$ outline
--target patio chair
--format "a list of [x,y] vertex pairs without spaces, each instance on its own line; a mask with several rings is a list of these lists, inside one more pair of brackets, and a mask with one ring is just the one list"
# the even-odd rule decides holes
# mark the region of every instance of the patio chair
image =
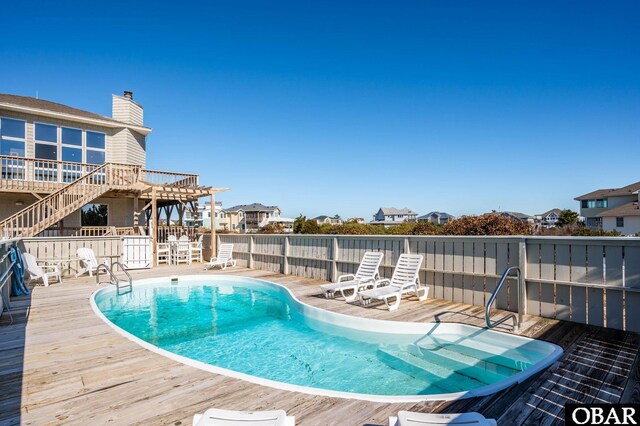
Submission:
[[[423,257],[422,255],[402,254],[399,258],[393,273],[391,280],[385,279],[377,281],[376,288],[358,292],[361,304],[366,306],[372,299],[383,300],[390,311],[398,309],[402,296],[406,294],[415,294],[421,302],[428,297],[428,287],[420,286],[419,279],[419,272]],[[389,299],[395,299],[393,303],[389,304]]]
[[191,257],[190,243],[187,236],[182,236],[178,241],[174,243],[174,248],[172,254],[172,263],[177,264],[183,263],[190,264],[192,260]]
[[229,263],[232,267],[236,267],[236,262],[233,258],[233,243],[224,243],[220,244],[217,257],[211,258],[209,262],[205,264],[205,270],[220,266],[224,271]]
[[171,264],[171,245],[168,243],[156,243],[156,254],[157,264],[165,263],[166,264]]
[[389,418],[389,426],[436,426],[451,425],[474,426],[497,426],[495,419],[487,419],[479,413],[474,412],[466,413],[444,414],[436,413],[438,414],[419,413],[404,411],[399,411],[397,417],[393,416]]
[[202,262],[203,260],[203,253],[202,255],[203,247],[203,235],[200,235],[197,241],[195,242],[191,242],[190,245],[190,249],[192,261]]
[[[379,279],[379,269],[383,256],[383,252],[365,252],[355,275],[353,274],[347,274],[339,276],[337,282],[329,284],[320,285],[320,289],[323,291],[325,298],[330,298],[335,297],[336,293],[340,292],[345,301],[351,302],[357,299],[357,294],[359,290],[363,290],[369,287],[375,287],[376,279]],[[346,296],[345,291],[352,291],[352,294]]]
[[88,272],[90,277],[92,277],[94,272],[98,269],[99,264],[95,255],[92,249],[84,247],[85,248],[77,248],[77,256],[79,257],[80,265],[82,269],[77,272],[76,277]]
[[25,272],[29,272],[29,279],[28,284],[35,280],[41,279],[45,287],[49,285],[49,280],[55,278],[58,282],[62,283],[60,268],[56,265],[39,264],[34,256],[29,253],[23,252],[22,255],[25,266]]
[[250,425],[263,426],[295,426],[295,416],[287,416],[284,410],[264,411],[238,411],[218,409],[209,409],[203,414],[195,414],[193,418],[193,426],[246,426]]

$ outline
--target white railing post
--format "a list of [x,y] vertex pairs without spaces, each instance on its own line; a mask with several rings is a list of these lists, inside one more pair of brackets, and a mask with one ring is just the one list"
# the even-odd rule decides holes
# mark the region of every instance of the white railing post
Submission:
[[285,237],[283,255],[284,255],[283,262],[283,274],[288,275],[290,274],[289,259],[290,243],[288,234]]
[[519,324],[523,324],[523,316],[526,314],[527,308],[526,279],[527,275],[527,253],[526,248],[527,242],[525,237],[519,243],[519,270],[520,270],[518,286],[518,316]]
[[336,282],[338,277],[338,272],[337,263],[339,259],[339,251],[338,238],[334,236],[332,241],[331,262],[331,281]]
[[254,268],[253,247],[254,249],[254,237],[252,236],[250,236],[249,245],[249,268],[252,269]]
[[406,237],[404,239],[404,254],[410,254],[410,244],[409,239],[410,238]]

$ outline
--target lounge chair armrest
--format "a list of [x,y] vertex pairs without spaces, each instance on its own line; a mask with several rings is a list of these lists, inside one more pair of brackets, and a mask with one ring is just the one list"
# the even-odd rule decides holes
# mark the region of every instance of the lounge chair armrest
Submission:
[[390,285],[391,282],[390,279],[383,279],[375,281],[375,283],[374,287],[380,287]]
[[59,268],[58,265],[46,264],[41,264],[43,265],[38,265],[44,270],[51,270],[57,272],[59,272]]
[[[355,275],[353,274],[345,274],[339,276],[337,282],[340,282],[353,280],[355,279]],[[349,278],[351,279],[346,279]]]

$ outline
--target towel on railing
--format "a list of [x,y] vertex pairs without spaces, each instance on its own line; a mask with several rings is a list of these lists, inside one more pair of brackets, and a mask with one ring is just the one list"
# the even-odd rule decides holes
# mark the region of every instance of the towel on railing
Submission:
[[18,248],[15,245],[9,248],[9,256],[12,263],[13,274],[12,283],[12,296],[30,295],[30,289],[25,285],[24,278],[24,267],[22,257]]

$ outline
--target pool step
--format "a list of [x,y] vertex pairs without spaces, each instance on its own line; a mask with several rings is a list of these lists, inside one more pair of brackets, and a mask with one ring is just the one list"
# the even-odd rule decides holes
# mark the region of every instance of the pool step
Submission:
[[438,365],[442,365],[455,371],[475,379],[485,384],[491,384],[511,376],[520,371],[497,364],[451,350],[444,347],[437,349],[425,349],[415,345],[409,345],[407,350],[414,355],[425,359]]
[[432,339],[434,343],[420,342],[415,344],[425,350],[432,350],[435,348],[441,348],[467,356],[485,361],[512,369],[518,372],[530,367],[544,356],[522,348],[514,349],[509,349],[495,344],[491,344],[471,339],[450,339],[439,337]]
[[411,353],[405,348],[396,349],[380,347],[377,353],[379,359],[389,366],[412,377],[423,380],[449,393],[466,391],[481,387],[484,383],[466,375],[460,373],[450,368],[443,366]]

